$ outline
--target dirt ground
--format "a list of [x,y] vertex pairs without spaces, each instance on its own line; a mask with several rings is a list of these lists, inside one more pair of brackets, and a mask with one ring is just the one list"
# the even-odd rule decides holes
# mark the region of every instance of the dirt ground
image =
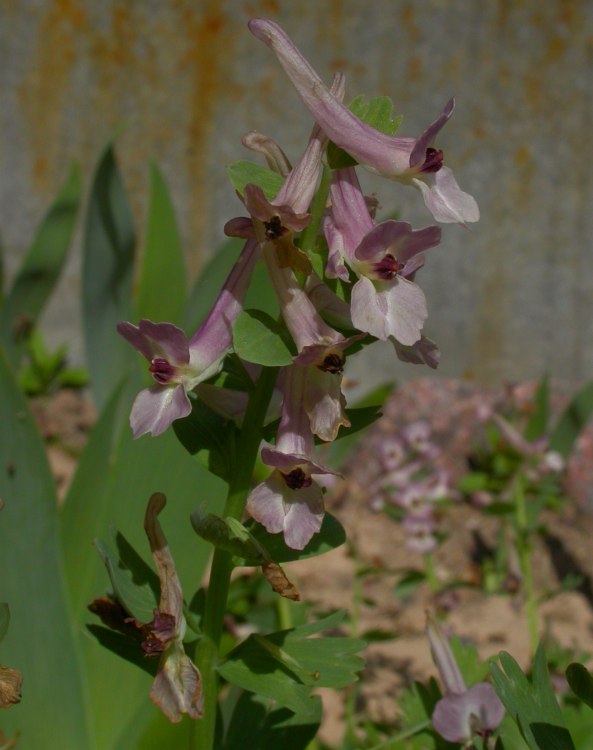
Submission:
[[[378,572],[363,577],[358,629],[360,635],[372,629],[392,633],[391,639],[371,643],[364,654],[366,662],[357,702],[361,710],[373,721],[392,723],[397,714],[396,699],[403,686],[436,674],[425,635],[426,611],[447,607],[446,622],[454,633],[475,644],[482,659],[506,649],[525,667],[530,656],[527,627],[518,596],[484,595],[477,587],[457,589],[454,596],[435,600],[424,584],[403,601],[393,594],[398,568],[423,568],[422,555],[407,548],[403,527],[372,508],[370,488],[380,470],[376,458],[380,445],[408,423],[427,420],[442,446],[442,458],[453,475],[460,476],[467,467],[467,456],[476,438],[477,415],[485,402],[496,404],[510,397],[518,409],[530,410],[535,386],[528,384],[488,391],[466,382],[425,378],[403,385],[387,403],[382,420],[371,428],[347,462],[346,474],[327,495],[327,509],[339,518],[346,530],[350,544],[318,558],[287,565],[287,572],[301,592],[302,599],[320,611],[353,607],[355,570],[370,566]],[[540,630],[566,647],[593,654],[593,558],[590,551],[593,534],[593,430],[586,430],[568,467],[565,483],[567,495],[562,511],[546,518],[549,536],[538,544],[535,554],[536,586],[540,592],[552,590],[567,572],[578,573],[582,579],[578,590],[562,593],[540,607]],[[47,442],[49,458],[62,497],[71,477],[79,454],[95,416],[85,397],[73,391],[61,391],[51,398],[32,402],[34,411]],[[476,584],[478,575],[475,561],[476,539],[492,540],[496,522],[466,503],[458,503],[445,513],[438,523],[447,540],[436,551],[436,574],[443,585],[454,579]],[[335,743],[342,731],[342,698],[332,691],[324,691],[325,719],[321,740]],[[560,391],[553,399],[557,413],[567,399]]]

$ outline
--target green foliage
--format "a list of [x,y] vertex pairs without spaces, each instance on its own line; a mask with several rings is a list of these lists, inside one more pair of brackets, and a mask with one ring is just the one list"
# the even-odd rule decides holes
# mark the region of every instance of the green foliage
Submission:
[[88,384],[88,372],[83,368],[67,368],[66,363],[67,346],[61,346],[52,353],[47,347],[39,329],[33,329],[27,343],[26,351],[29,360],[21,369],[18,376],[20,388],[28,395],[38,395],[47,393],[54,388],[66,387],[75,388],[80,388]]
[[23,672],[24,680],[24,698],[20,704],[3,713],[2,729],[9,736],[20,730],[24,746],[52,750],[67,747],[94,748],[90,727],[87,698],[64,580],[55,489],[43,445],[25,401],[11,375],[4,358],[0,355],[0,454],[4,468],[0,473],[0,494],[5,504],[0,521],[0,567],[2,571],[0,597],[11,604],[11,625],[2,642],[4,652],[10,654],[11,664]]
[[576,696],[584,703],[591,708],[593,708],[593,678],[590,672],[581,663],[571,663],[566,670],[566,678],[571,689]]
[[490,665],[494,686],[499,697],[506,709],[518,726],[522,736],[531,750],[576,750],[551,684],[547,669],[544,651],[540,644],[535,656],[531,681],[524,674],[515,660],[506,651],[499,654],[500,666],[493,661]]
[[410,569],[401,571],[402,575],[395,585],[393,590],[396,597],[402,599],[403,599],[409,596],[421,585],[428,579],[423,570]]
[[539,384],[535,397],[534,404],[535,408],[527,424],[524,434],[526,440],[531,442],[536,440],[546,434],[548,427],[550,407],[550,397],[549,380],[546,374],[542,379]]
[[134,261],[135,234],[130,207],[116,161],[113,144],[109,143],[100,158],[93,178],[84,229],[82,281],[82,304],[84,335],[87,359],[91,375],[91,386],[97,405],[101,408],[105,405],[123,375],[137,363],[137,354],[130,345],[118,336],[115,331],[118,321],[133,319],[132,284]]
[[158,577],[152,569],[134,549],[122,534],[111,528],[111,538],[107,541],[96,539],[94,544],[107,570],[116,598],[129,614],[140,622],[147,623],[153,619],[154,610],[158,608],[159,596],[159,584]]
[[[154,662],[145,660],[137,643],[102,626],[85,608],[95,597],[116,589],[131,610],[142,615],[150,606],[147,593],[156,598],[156,583],[148,562],[149,549],[142,523],[147,500],[157,486],[171,501],[163,514],[180,578],[195,584],[206,564],[209,552],[207,545],[199,543],[186,520],[197,502],[210,511],[220,504],[225,491],[224,484],[208,473],[180,447],[171,430],[156,439],[133,440],[127,423],[122,429],[122,416],[127,416],[130,401],[122,387],[112,395],[89,438],[61,512],[64,570],[76,636],[75,644],[82,658],[84,677],[92,710],[93,743],[78,746],[109,750],[123,750],[131,745],[119,744],[119,737],[144,737],[145,728],[155,722],[162,727],[156,708],[149,702],[150,676],[156,666]],[[111,569],[113,580],[108,582],[101,560],[92,544],[94,538],[103,539],[102,551]],[[173,747],[185,730],[178,726],[171,728]],[[111,526],[121,530],[122,534],[113,534]],[[136,584],[140,585],[142,593],[132,591]]]
[[177,438],[189,454],[196,457],[201,464],[210,472],[224,480],[228,479],[232,470],[233,460],[237,430],[232,422],[215,413],[198,398],[193,398],[192,403],[192,411],[188,416],[173,423],[173,429]]
[[250,747],[254,750],[305,750],[316,734],[321,722],[322,706],[320,698],[314,695],[303,706],[303,710],[293,712],[285,708],[277,708],[272,701],[245,691],[236,702],[222,745],[222,750],[245,750],[247,737]]
[[26,256],[17,272],[16,277],[0,308],[0,341],[5,348],[6,356],[13,365],[17,365],[29,335],[56,285],[67,256],[75,226],[80,203],[81,183],[80,172],[77,165],[73,165],[56,199],[41,223]]
[[270,367],[291,365],[293,356],[296,352],[284,325],[276,321],[263,311],[259,310],[245,309],[237,318],[233,326],[233,347],[236,354],[245,361]]
[[228,681],[244,689],[272,699],[296,713],[307,713],[310,706],[310,691],[315,687],[344,687],[357,679],[356,675],[363,665],[362,659],[356,655],[365,645],[363,641],[346,637],[312,638],[308,637],[336,627],[344,617],[345,612],[338,612],[317,622],[264,636],[252,635],[230,652],[218,668],[219,673]]
[[399,115],[393,118],[393,103],[389,96],[379,96],[366,101],[365,95],[359,95],[350,103],[349,108],[360,119],[380,132],[390,136],[395,136],[403,120],[403,116]]
[[402,716],[401,720],[402,730],[385,746],[394,750],[443,750],[458,747],[442,739],[432,728],[432,714],[437,703],[442,696],[440,689],[435,679],[431,678],[427,685],[417,682],[405,690],[398,703]]
[[137,295],[137,309],[138,317],[158,321],[166,321],[177,324],[181,322],[186,302],[186,275],[183,248],[169,191],[160,171],[156,165],[152,163],[150,173],[150,192],[145,240],[139,272]]
[[269,534],[264,527],[252,520],[248,520],[245,525],[252,536],[266,551],[274,562],[281,563],[289,562],[316,556],[326,553],[342,545],[346,539],[344,528],[335,517],[326,512],[319,532],[313,536],[303,550],[296,550],[287,546],[282,534]]
[[550,449],[558,451],[564,458],[568,457],[577,439],[593,413],[593,381],[581,389],[572,399],[552,431],[550,438]]
[[247,564],[260,565],[270,559],[262,547],[238,520],[231,518],[222,518],[214,514],[205,514],[197,509],[191,514],[190,519],[195,532],[203,539],[217,548],[225,550],[240,560],[236,563],[242,565]]
[[235,190],[242,196],[247,184],[254,184],[260,187],[263,191],[266,197],[270,202],[277,195],[284,182],[284,178],[279,174],[267,168],[252,162],[242,160],[230,164],[227,168],[227,174]]
[[0,603],[0,642],[3,640],[8,630],[10,622],[10,612],[9,607],[7,603],[3,602],[4,603]]

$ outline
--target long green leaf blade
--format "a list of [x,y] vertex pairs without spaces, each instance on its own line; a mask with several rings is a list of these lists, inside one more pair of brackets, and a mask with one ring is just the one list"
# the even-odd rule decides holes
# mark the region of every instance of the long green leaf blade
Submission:
[[553,431],[550,438],[550,448],[560,453],[564,458],[568,457],[576,440],[593,414],[593,381],[581,389],[573,398],[560,418]]
[[0,353],[0,461],[3,469],[0,473],[0,495],[6,504],[0,515],[0,600],[10,603],[11,625],[2,644],[3,653],[10,654],[10,665],[22,671],[24,677],[23,702],[2,714],[2,729],[8,737],[20,730],[22,747],[62,750],[66,748],[94,748],[88,729],[84,688],[66,594],[59,536],[55,490],[43,446],[25,402]]
[[119,321],[134,318],[132,306],[132,274],[133,270],[135,237],[132,217],[123,183],[117,166],[113,146],[110,142],[101,156],[94,177],[87,212],[85,227],[82,280],[82,301],[84,336],[93,394],[100,409],[106,403],[122,376],[134,361],[134,350],[116,334],[116,325]]
[[158,321],[164,321],[181,324],[186,298],[186,274],[182,244],[169,191],[162,175],[156,164],[152,164],[150,174],[150,193],[145,243],[141,259],[141,264],[137,292],[138,317]]
[[[169,502],[160,520],[170,542],[187,601],[192,598],[194,588],[198,586],[211,548],[196,537],[189,522],[189,514],[200,503],[209,512],[221,508],[226,486],[207,472],[180,446],[171,430],[156,438],[145,437],[134,441],[126,424],[118,437],[117,404],[111,404],[112,413],[105,422],[100,421],[87,447],[71,489],[66,498],[63,514],[63,544],[68,566],[68,583],[80,636],[80,642],[93,710],[93,729],[97,746],[102,750],[120,750],[119,738],[129,725],[132,716],[141,715],[150,723],[158,713],[148,697],[151,680],[150,675],[104,648],[86,629],[87,624],[100,625],[100,621],[86,610],[86,605],[95,597],[104,595],[112,589],[105,568],[92,543],[95,538],[108,538],[113,525],[152,568],[152,561],[143,526],[144,512],[149,496],[156,490],[165,492]],[[142,727],[136,726],[133,736],[143,736]]]
[[80,169],[74,163],[57,197],[49,209],[38,229],[29,250],[18,271],[0,314],[0,331],[7,355],[12,362],[17,357],[24,342],[23,333],[36,324],[38,318],[55,287],[67,256],[79,210],[81,187]]

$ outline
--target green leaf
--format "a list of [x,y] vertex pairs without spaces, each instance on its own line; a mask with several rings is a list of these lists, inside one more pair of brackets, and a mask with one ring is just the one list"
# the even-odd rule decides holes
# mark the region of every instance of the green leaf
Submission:
[[[435,679],[431,678],[426,686],[417,681],[409,688],[405,689],[397,705],[402,713],[402,719],[403,731],[398,733],[396,737],[409,740],[393,746],[398,749],[439,750],[446,748],[455,748],[459,745],[452,745],[444,740],[433,730],[431,718],[436,704],[442,696],[440,689]],[[391,745],[387,745],[388,749],[391,750]]]
[[111,528],[111,540],[105,542],[99,539],[95,540],[95,546],[105,565],[115,593],[118,600],[131,616],[144,623],[151,622],[159,603],[160,591],[158,576],[134,549],[121,533]]
[[0,312],[0,335],[9,359],[14,362],[20,354],[26,335],[35,324],[57,282],[68,253],[79,209],[81,186],[80,170],[76,164],[71,167],[69,174],[58,195],[39,227],[32,244],[18,271],[11,289]]
[[180,325],[186,299],[186,275],[183,248],[172,203],[167,186],[156,164],[152,164],[150,172],[150,192],[145,243],[141,261],[137,292],[138,317],[158,321],[166,321]]
[[236,191],[243,196],[246,184],[254,184],[259,186],[263,191],[266,198],[270,201],[277,195],[284,182],[284,178],[279,174],[263,166],[247,161],[241,160],[230,164],[227,168],[227,173],[232,184]]
[[273,703],[251,693],[243,693],[236,704],[224,740],[222,750],[245,750],[247,736],[249,740],[249,747],[258,750],[305,750],[316,735],[322,716],[321,698],[313,695],[305,706],[306,710],[294,713],[285,708],[275,708]]
[[153,677],[156,673],[158,661],[154,659],[148,659],[142,650],[140,640],[134,640],[126,635],[115,631],[103,626],[92,624],[88,624],[86,627],[89,634],[95,637],[102,648],[140,669]]
[[240,313],[233,325],[233,345],[235,353],[246,361],[271,367],[276,366],[286,366],[292,363],[293,354],[289,346],[284,326],[276,321],[263,311],[250,309]]
[[393,118],[393,102],[388,96],[379,96],[365,101],[365,94],[357,96],[350,104],[349,108],[353,113],[367,124],[384,134],[394,136],[397,132],[403,119],[402,114]]
[[10,654],[10,665],[22,671],[25,685],[23,701],[2,714],[2,729],[8,737],[20,731],[23,747],[57,750],[68,747],[95,748],[89,730],[88,704],[64,582],[64,568],[60,548],[57,505],[54,484],[47,461],[45,449],[27,405],[0,352],[0,455],[2,463],[0,474],[0,494],[5,504],[0,516],[0,599],[10,603],[11,625],[2,642],[3,653]]
[[552,432],[549,445],[550,449],[559,452],[564,458],[568,458],[576,440],[586,425],[593,412],[593,381],[580,390],[573,398],[565,410]]
[[226,481],[232,470],[232,453],[235,441],[236,428],[232,422],[215,413],[199,399],[192,399],[192,411],[187,417],[177,420],[173,423],[173,430],[179,441],[190,455],[195,456],[208,471]]
[[246,690],[271,698],[295,712],[307,711],[310,690],[315,687],[344,687],[354,682],[363,665],[362,659],[356,655],[365,645],[363,640],[344,637],[308,638],[332,627],[342,618],[344,613],[336,613],[318,622],[264,636],[250,636],[230,652],[218,668],[219,673],[228,681]]
[[424,572],[420,570],[411,569],[409,570],[402,571],[403,574],[396,584],[393,589],[395,596],[402,599],[407,597],[421,585],[426,581],[426,576]]
[[479,657],[476,646],[471,643],[467,643],[463,641],[457,636],[453,636],[449,641],[455,660],[467,685],[473,685],[485,681],[489,674],[489,665],[487,661],[482,661]]
[[[134,717],[142,715],[146,722],[154,721],[156,711],[148,698],[151,680],[148,674],[101,645],[95,638],[89,637],[86,624],[100,627],[99,620],[86,609],[87,604],[111,588],[105,569],[92,543],[94,538],[108,538],[110,525],[119,529],[139,555],[150,565],[150,552],[143,526],[144,515],[148,498],[157,489],[165,493],[170,501],[161,515],[182,584],[188,597],[203,573],[211,548],[196,538],[187,518],[198,502],[209,512],[223,502],[226,490],[224,483],[209,474],[182,449],[171,430],[156,438],[145,437],[133,441],[128,424],[121,430],[120,402],[124,402],[126,417],[131,403],[125,392],[113,398],[94,430],[80,460],[79,467],[63,508],[63,542],[65,554],[65,567],[78,637],[78,646],[84,662],[93,717],[94,744],[79,743],[77,747],[117,750],[135,746],[117,744]],[[132,730],[142,736],[143,726],[136,726]],[[120,547],[120,557],[128,562]]]
[[593,708],[593,678],[590,672],[581,663],[570,663],[566,670],[566,679],[573,692],[581,701],[591,708]]
[[500,652],[499,657],[501,668],[494,662],[489,663],[495,689],[507,712],[512,716],[531,750],[547,750],[552,747],[558,750],[575,750],[574,744],[565,724],[564,718],[553,691],[547,669],[544,651],[540,644],[537,650],[534,660],[532,681],[528,679],[514,659],[507,652]]
[[9,607],[7,603],[0,603],[0,640],[1,642],[7,633],[10,621],[10,612]]
[[549,388],[549,380],[546,374],[540,381],[535,397],[535,409],[529,420],[525,430],[525,439],[531,442],[535,441],[546,433],[548,428],[550,399]]
[[[323,554],[342,545],[346,539],[345,530],[335,517],[326,512],[324,516],[320,531],[314,535],[304,549],[299,551],[288,547],[284,541],[283,534],[271,534],[262,526],[251,519],[246,522],[245,526],[255,540],[266,550],[273,561],[279,563],[290,562]],[[255,564],[246,560],[245,564]]]
[[100,158],[92,183],[84,230],[82,282],[82,300],[83,324],[87,359],[91,375],[91,386],[97,405],[102,408],[125,372],[137,364],[137,355],[134,349],[117,334],[116,326],[119,321],[134,319],[135,315],[132,306],[132,284],[135,238],[132,216],[125,190],[116,162],[113,145],[109,143]]
[[231,553],[242,560],[253,560],[252,564],[260,565],[266,561],[266,555],[261,546],[240,522],[232,518],[222,518],[214,514],[205,514],[199,510],[195,510],[190,517],[191,523],[198,536],[216,547]]

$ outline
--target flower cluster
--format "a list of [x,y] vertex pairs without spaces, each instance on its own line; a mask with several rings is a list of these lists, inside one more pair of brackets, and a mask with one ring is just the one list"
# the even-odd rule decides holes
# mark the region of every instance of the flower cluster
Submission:
[[[118,332],[146,357],[155,385],[139,394],[132,409],[131,423],[135,438],[145,433],[156,435],[190,412],[198,386],[216,374],[233,345],[232,326],[242,309],[255,261],[262,260],[278,300],[282,321],[293,342],[292,364],[284,367],[279,380],[282,396],[280,420],[275,442],[263,445],[260,458],[271,470],[270,476],[254,488],[247,501],[247,512],[273,534],[282,532],[289,547],[302,550],[321,526],[324,512],[322,488],[314,476],[336,473],[316,461],[314,441],[335,441],[340,429],[351,426],[341,385],[347,349],[380,340],[391,342],[400,360],[437,367],[439,350],[422,332],[428,314],[425,296],[415,279],[425,260],[425,251],[440,244],[441,230],[436,225],[415,229],[406,221],[375,221],[375,203],[363,194],[356,171],[359,166],[418,189],[436,221],[464,224],[478,220],[479,214],[475,199],[461,191],[434,140],[453,113],[453,99],[419,137],[401,137],[379,131],[343,104],[345,80],[339,73],[328,88],[282,30],[272,21],[256,18],[249,23],[250,31],[273,50],[315,122],[308,144],[294,168],[278,144],[260,133],[249,133],[242,142],[265,157],[268,167],[283,183],[274,196],[260,184],[245,184],[239,193],[248,215],[230,220],[224,229],[227,235],[245,239],[245,247],[207,318],[189,340],[174,325],[143,320],[137,326],[121,322]],[[311,231],[312,204],[321,183],[328,186],[323,215],[315,218],[316,231]],[[330,169],[326,155],[329,141],[347,154],[348,165]],[[428,479],[423,484],[424,501],[440,492],[440,478],[427,495]],[[408,522],[420,522],[418,512]],[[319,180],[323,169],[327,179]]]
[[379,448],[380,475],[373,487],[372,509],[382,510],[386,507],[395,508],[402,521],[402,526],[406,533],[406,543],[409,549],[422,553],[432,552],[438,544],[437,529],[438,506],[442,501],[456,497],[450,473],[435,463],[442,450],[434,440],[429,422],[419,421],[409,424],[396,435],[391,436],[382,442]]

